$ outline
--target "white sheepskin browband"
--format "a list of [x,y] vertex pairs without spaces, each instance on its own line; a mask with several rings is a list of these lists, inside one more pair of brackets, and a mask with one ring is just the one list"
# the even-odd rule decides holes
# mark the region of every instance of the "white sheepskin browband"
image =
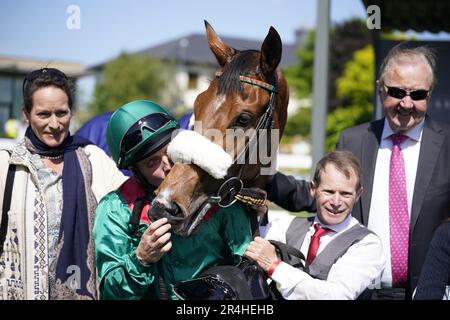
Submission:
[[197,165],[213,177],[217,179],[221,179],[225,177],[227,172],[233,161],[231,156],[227,153],[219,146],[215,144],[203,136],[193,131],[185,130],[178,133],[178,135],[172,140],[168,146],[167,153],[169,157],[173,162],[192,163]]

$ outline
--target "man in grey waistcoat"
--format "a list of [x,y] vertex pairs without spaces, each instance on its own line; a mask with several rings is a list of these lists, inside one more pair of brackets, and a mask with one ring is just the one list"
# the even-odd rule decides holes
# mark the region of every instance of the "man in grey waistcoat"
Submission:
[[[329,299],[352,300],[358,298],[366,289],[377,288],[385,263],[381,241],[379,237],[358,222],[351,214],[352,208],[362,193],[361,178],[361,168],[357,159],[349,151],[333,151],[322,158],[317,165],[311,186],[311,194],[314,198],[317,208],[316,214],[308,218],[291,216],[273,221],[269,225],[265,239],[257,236],[250,244],[244,255],[256,262],[276,284],[283,298],[288,299]],[[281,261],[274,245],[268,240],[275,240],[299,250],[306,258],[307,269],[298,268],[285,261]]]

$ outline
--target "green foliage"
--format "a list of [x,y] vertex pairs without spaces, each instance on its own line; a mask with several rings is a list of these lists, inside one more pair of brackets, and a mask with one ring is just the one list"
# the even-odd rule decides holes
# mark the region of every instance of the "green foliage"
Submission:
[[[346,63],[351,60],[355,51],[360,49],[371,43],[370,34],[363,20],[353,19],[336,25],[330,34],[329,79],[329,104],[331,111],[337,106],[342,104],[336,94],[336,80],[341,76]],[[289,85],[300,98],[310,97],[312,92],[314,57],[314,51],[315,31],[311,30],[303,45],[299,49],[297,55],[299,59],[299,64],[288,68],[284,70]]]
[[342,77],[337,80],[337,96],[341,99],[349,100],[350,105],[361,105],[371,103],[373,98],[374,74],[374,53],[372,45],[369,45],[364,48],[355,52],[353,56],[353,59],[346,64]]
[[369,45],[364,48],[355,52],[352,60],[346,64],[342,77],[337,80],[337,96],[345,103],[327,116],[327,130],[326,147],[327,151],[333,150],[340,134],[346,128],[372,120],[374,92],[373,88],[374,84],[374,54],[372,45]]
[[292,88],[299,98],[303,98],[310,97],[312,90],[313,71],[314,55],[314,47],[315,31],[313,30],[309,32],[309,33],[303,45],[299,49],[297,53],[297,57],[299,58],[300,64],[289,67],[284,70],[285,75],[290,87]]
[[[300,62],[298,65],[292,66],[284,70],[284,73],[289,84],[289,87],[293,89],[297,97],[301,99],[310,98],[312,90],[313,69],[314,55],[314,43],[315,31],[313,30],[309,32],[309,33],[304,43],[297,53]],[[293,114],[289,116],[285,129],[281,143],[290,143],[295,136],[302,136],[309,139],[311,128],[311,108],[301,108]]]
[[341,132],[345,129],[353,126],[357,124],[363,123],[371,120],[372,114],[370,106],[352,106],[350,107],[342,108],[338,108],[327,116],[327,126],[326,149],[327,151],[331,151],[335,149],[335,145],[338,139]]
[[171,67],[162,63],[157,59],[148,56],[138,55],[132,55],[124,53],[117,58],[107,64],[103,70],[101,76],[101,80],[96,86],[94,94],[94,100],[90,107],[93,113],[102,113],[108,111],[112,111],[124,104],[132,100],[141,99],[147,99],[159,101],[161,97],[160,90],[165,87],[167,77],[163,76],[169,72]]
[[414,34],[409,35],[405,32],[399,31],[393,31],[395,32],[390,31],[388,32],[382,32],[381,34],[381,38],[384,40],[406,41],[415,41],[417,40],[417,36]]
[[297,112],[289,117],[289,119],[286,125],[285,130],[282,137],[293,137],[297,135],[300,135],[306,138],[310,138],[311,124],[311,108],[299,108]]
[[[342,77],[346,65],[353,57],[354,52],[365,47],[371,43],[370,33],[367,28],[364,21],[355,19],[341,23],[335,26],[330,35],[330,46],[329,87],[328,110],[330,113],[337,108],[345,108],[351,105],[366,106],[360,103],[368,102],[367,94],[373,90],[373,81],[368,81],[367,77],[373,77],[373,66],[364,65],[363,74],[359,76],[354,75],[356,82],[350,83],[345,81],[341,84],[342,88],[338,89],[339,83],[338,79]],[[310,98],[312,94],[315,31],[311,30],[303,45],[298,52],[299,64],[291,67],[284,70],[289,85],[299,98]],[[288,119],[286,131],[283,137],[283,141],[288,142],[295,135],[309,136],[311,116],[311,110],[306,110],[300,109],[296,114],[292,115]],[[368,59],[367,57],[359,57],[363,60]],[[367,62],[373,64],[373,57],[371,62]],[[361,90],[357,89],[361,86]]]
[[338,94],[337,81],[342,75],[346,66],[347,62],[353,59],[354,52],[363,48],[370,44],[371,44],[371,36],[369,31],[367,28],[365,21],[357,19],[351,19],[335,26],[331,34],[330,50],[329,81],[329,88],[328,111],[331,112],[336,108],[346,104]]

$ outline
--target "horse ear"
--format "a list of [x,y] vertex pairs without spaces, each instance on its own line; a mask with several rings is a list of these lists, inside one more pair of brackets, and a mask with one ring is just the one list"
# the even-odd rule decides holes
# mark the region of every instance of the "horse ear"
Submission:
[[204,21],[207,34],[208,43],[211,50],[215,56],[221,67],[228,63],[235,54],[235,49],[232,48],[226,45],[216,33],[210,24],[205,20]]
[[261,48],[261,52],[260,65],[262,73],[266,76],[271,76],[278,66],[281,60],[282,50],[282,44],[280,36],[274,27],[270,27],[268,34],[264,40]]

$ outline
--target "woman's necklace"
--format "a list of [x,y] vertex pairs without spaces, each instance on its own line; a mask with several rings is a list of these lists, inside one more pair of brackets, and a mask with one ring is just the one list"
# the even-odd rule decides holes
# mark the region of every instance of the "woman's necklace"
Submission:
[[53,155],[40,155],[41,158],[46,159],[52,160],[61,159],[64,157],[64,153],[61,154],[52,156]]

